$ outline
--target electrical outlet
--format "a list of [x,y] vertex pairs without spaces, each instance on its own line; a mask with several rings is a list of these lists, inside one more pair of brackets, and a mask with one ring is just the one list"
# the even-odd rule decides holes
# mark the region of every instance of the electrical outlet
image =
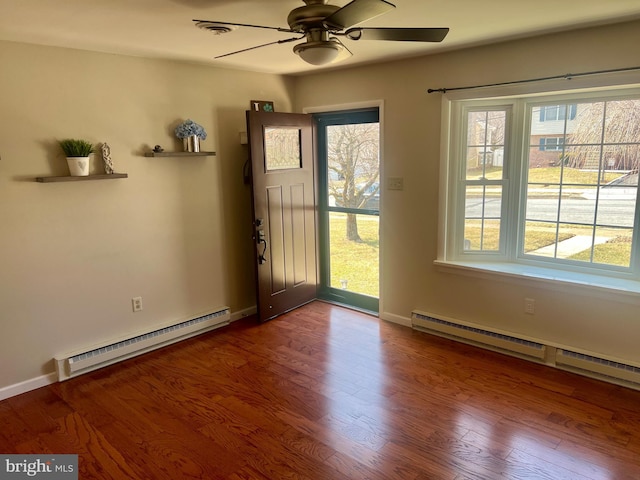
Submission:
[[524,303],[524,313],[528,314],[532,314],[531,315],[535,313],[535,300],[530,298],[525,298]]
[[138,312],[143,310],[142,297],[138,296],[140,297],[133,297],[132,300],[132,306],[133,312]]

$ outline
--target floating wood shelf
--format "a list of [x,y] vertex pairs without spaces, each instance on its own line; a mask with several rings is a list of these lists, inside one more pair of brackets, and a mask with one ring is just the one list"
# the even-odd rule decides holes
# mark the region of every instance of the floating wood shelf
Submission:
[[183,152],[185,151],[177,152],[155,152],[146,152],[145,155],[147,157],[171,157],[194,156],[214,156],[217,154],[214,152],[203,151],[199,152]]
[[128,174],[124,173],[115,173],[111,174],[103,174],[83,176],[64,176],[42,177],[36,177],[36,181],[41,183],[64,182],[82,181],[95,180],[104,180],[113,179],[128,178]]

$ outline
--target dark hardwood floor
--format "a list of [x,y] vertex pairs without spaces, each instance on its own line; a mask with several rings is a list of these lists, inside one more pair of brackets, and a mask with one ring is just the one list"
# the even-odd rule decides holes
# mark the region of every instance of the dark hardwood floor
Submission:
[[0,402],[0,453],[79,453],[81,479],[429,479],[640,479],[640,392],[619,387],[424,334],[335,306],[316,302],[262,325],[248,320],[63,383],[56,384]]

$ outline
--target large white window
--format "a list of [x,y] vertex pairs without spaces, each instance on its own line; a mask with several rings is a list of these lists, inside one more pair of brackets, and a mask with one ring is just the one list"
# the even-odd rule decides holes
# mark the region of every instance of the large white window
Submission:
[[451,102],[450,144],[446,168],[448,200],[445,214],[444,261],[481,265],[485,263],[546,267],[560,271],[580,272],[640,281],[640,215],[638,211],[638,169],[640,165],[640,90],[628,90],[622,93],[524,97],[493,100],[461,100]]

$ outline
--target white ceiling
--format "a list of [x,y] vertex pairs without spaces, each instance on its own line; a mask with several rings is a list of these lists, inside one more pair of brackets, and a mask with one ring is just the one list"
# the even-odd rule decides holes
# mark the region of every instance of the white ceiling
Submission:
[[[191,20],[196,19],[254,24],[288,28],[286,18],[290,10],[303,5],[302,0],[0,0],[0,39],[4,40],[148,57],[184,60],[220,66],[283,74],[295,74],[424,54],[586,26],[640,18],[640,0],[391,0],[398,8],[360,25],[371,27],[450,27],[450,33],[441,44],[425,44],[408,42],[358,41],[342,40],[354,54],[349,60],[322,67],[309,66],[291,51],[294,43],[274,45],[216,60],[214,56],[257,45],[291,37],[290,33],[242,27],[227,34],[218,35],[196,28]],[[331,5],[343,6],[350,0],[330,0]]]

